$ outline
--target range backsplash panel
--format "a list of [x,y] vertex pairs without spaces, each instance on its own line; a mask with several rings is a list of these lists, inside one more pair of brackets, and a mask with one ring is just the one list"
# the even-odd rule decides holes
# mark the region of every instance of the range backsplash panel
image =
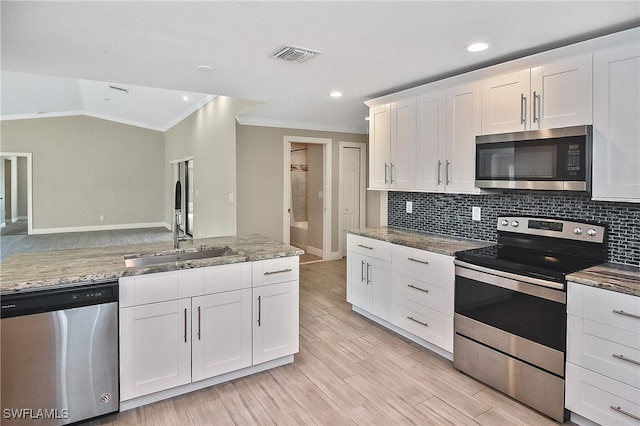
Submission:
[[[504,215],[539,216],[589,222],[605,223],[608,227],[609,241],[608,261],[640,267],[640,204],[629,203],[592,201],[588,195],[568,195],[564,193],[524,192],[485,193],[476,195],[454,194],[400,192],[388,192],[388,226],[468,238],[485,241],[497,241],[496,226],[497,216]],[[481,222],[472,221],[472,206],[481,207]],[[413,202],[412,214],[406,213],[406,201]]]

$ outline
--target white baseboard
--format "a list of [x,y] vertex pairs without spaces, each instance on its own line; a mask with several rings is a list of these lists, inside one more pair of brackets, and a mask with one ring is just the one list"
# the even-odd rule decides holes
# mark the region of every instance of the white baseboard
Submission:
[[323,255],[323,250],[321,249],[309,246],[307,246],[304,250],[310,254],[321,257],[322,259]]
[[14,223],[23,220],[21,221],[25,221],[28,220],[28,216],[19,216],[13,219],[12,218],[12,223]]
[[0,222],[0,228],[2,228],[6,227],[6,222],[2,222],[1,224]]
[[33,229],[32,234],[46,234],[63,233],[78,232],[97,231],[112,230],[127,229],[146,228],[163,227],[169,229],[171,228],[164,222],[156,222],[154,223],[144,223],[122,224],[107,225],[87,226],[75,227],[53,228],[43,228]]
[[339,251],[337,252],[332,252],[329,260],[333,261],[334,260],[339,260],[343,258],[343,257]]

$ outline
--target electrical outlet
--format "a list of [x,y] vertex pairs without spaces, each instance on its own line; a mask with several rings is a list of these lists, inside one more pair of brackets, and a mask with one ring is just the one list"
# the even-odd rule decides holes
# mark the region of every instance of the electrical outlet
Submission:
[[99,218],[100,221],[104,221],[105,217],[104,215],[100,215]]
[[234,200],[234,194],[232,193],[228,193],[228,200],[229,202],[233,202]]
[[406,213],[407,213],[411,214],[413,209],[412,208],[412,201],[407,201],[406,204]]
[[481,208],[476,206],[473,206],[472,209],[472,220],[475,221],[481,221]]

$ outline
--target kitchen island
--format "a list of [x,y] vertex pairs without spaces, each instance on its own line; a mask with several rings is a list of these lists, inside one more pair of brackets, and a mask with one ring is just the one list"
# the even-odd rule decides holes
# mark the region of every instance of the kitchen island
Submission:
[[[0,264],[0,293],[10,292],[69,284],[84,284],[146,274],[262,260],[301,255],[304,251],[295,247],[272,240],[257,233],[243,236],[229,236],[198,239],[182,242],[179,250],[171,250],[171,242],[162,242],[89,248],[60,250],[14,254]],[[125,267],[124,256],[135,254],[161,255],[169,253],[186,252],[221,246],[227,246],[237,253],[235,255],[167,263],[138,267]]]

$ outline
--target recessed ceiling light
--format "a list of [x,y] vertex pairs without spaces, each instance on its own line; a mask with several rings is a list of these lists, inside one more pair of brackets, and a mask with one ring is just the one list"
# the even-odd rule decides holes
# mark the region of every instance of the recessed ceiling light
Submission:
[[339,97],[343,96],[343,93],[338,91],[334,91],[330,93],[329,96],[334,97]]
[[215,69],[211,66],[205,65],[201,65],[197,67],[198,71],[205,72],[205,73],[209,72],[213,72],[214,70]]
[[473,43],[465,47],[465,50],[469,52],[480,52],[486,50],[489,46],[490,45],[484,42],[476,42],[478,43]]
[[370,117],[368,116],[364,118],[367,122],[368,121],[370,120]]
[[185,95],[186,96],[182,96],[182,100],[187,101],[189,100],[189,97]]

